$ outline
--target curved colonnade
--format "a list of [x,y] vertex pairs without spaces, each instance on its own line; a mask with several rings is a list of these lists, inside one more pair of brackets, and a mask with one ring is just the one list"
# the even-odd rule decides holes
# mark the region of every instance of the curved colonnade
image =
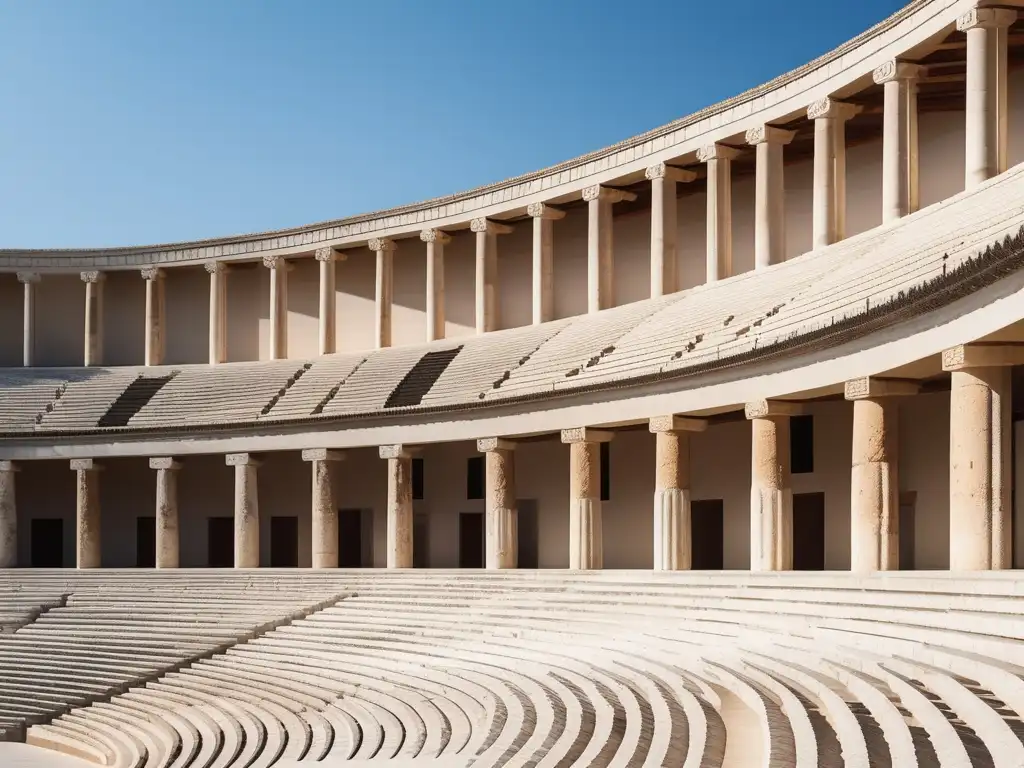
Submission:
[[[515,575],[324,572],[296,577],[296,583],[323,582],[347,595],[336,603],[121,694],[28,729],[28,741],[120,767],[292,765],[291,761],[452,759],[452,765],[907,766],[1017,766],[1024,760],[1024,694],[1019,595],[1012,579],[902,575],[857,579],[830,574],[784,578],[731,574],[717,576],[636,573]],[[252,575],[288,584],[290,574]]]

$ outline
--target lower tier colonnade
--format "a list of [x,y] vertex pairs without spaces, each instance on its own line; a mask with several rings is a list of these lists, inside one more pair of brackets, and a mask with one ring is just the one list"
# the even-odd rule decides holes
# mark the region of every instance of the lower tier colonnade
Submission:
[[[945,350],[942,369],[950,373],[949,412],[949,569],[986,570],[1012,567],[1011,366],[1024,364],[1024,347],[1010,344],[969,344]],[[920,392],[919,381],[865,376],[845,382],[845,400],[852,402],[852,446],[850,452],[849,565],[859,573],[900,569],[900,500],[897,403]],[[811,404],[782,398],[747,402],[743,412],[750,425],[750,569],[756,571],[781,571],[794,569],[794,501],[791,464],[791,421]],[[694,565],[691,510],[691,436],[708,430],[709,419],[674,414],[650,418],[647,428],[655,436],[652,563],[655,570],[687,570]],[[560,441],[569,447],[568,564],[571,569],[602,569],[606,550],[602,513],[604,446],[615,438],[616,430],[581,427],[561,430]],[[476,449],[482,453],[483,563],[486,568],[514,568],[520,565],[516,481],[517,440],[503,436],[477,440]],[[386,567],[414,567],[414,445],[379,445],[378,454],[387,466],[386,527]],[[301,451],[312,475],[309,563],[315,568],[339,567],[339,523],[336,472],[344,451],[320,448]],[[234,474],[233,531],[228,531],[236,569],[260,566],[259,455],[233,452],[224,458]],[[156,479],[153,564],[158,568],[179,568],[181,541],[190,533],[179,521],[178,473],[186,459],[162,456],[148,459]],[[100,459],[74,458],[69,463],[75,474],[75,563],[79,569],[101,566]],[[4,460],[0,462],[0,567],[19,566],[15,477],[27,462]],[[714,460],[728,463],[732,457],[723,455]],[[124,494],[133,486],[125,480]]]

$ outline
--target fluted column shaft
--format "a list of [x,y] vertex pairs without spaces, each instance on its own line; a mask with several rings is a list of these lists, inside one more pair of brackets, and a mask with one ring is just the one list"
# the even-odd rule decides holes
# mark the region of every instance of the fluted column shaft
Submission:
[[81,278],[85,284],[85,317],[84,340],[84,359],[83,363],[85,367],[97,366],[102,364],[103,349],[103,286],[106,276],[101,272],[92,271],[81,273]]
[[701,420],[667,416],[651,418],[649,430],[656,435],[653,553],[653,570],[683,570],[691,568],[692,560],[690,481],[690,432],[704,430],[707,424]]
[[812,247],[817,249],[842,240],[845,236],[846,206],[846,168],[845,123],[860,109],[853,105],[827,98],[811,104],[807,112],[808,118],[814,121],[814,145],[812,211]]
[[344,457],[343,452],[325,449],[309,449],[302,452],[302,458],[311,464],[312,486],[311,532],[312,544],[311,563],[313,568],[337,568],[339,564],[338,538],[339,534],[337,509],[335,504],[333,488],[334,468]]
[[982,8],[972,10],[958,19],[956,29],[965,32],[967,40],[965,188],[969,189],[1006,170],[1007,166],[1008,109],[1007,104],[1007,30],[1017,16],[1017,12],[1009,9]]
[[444,246],[452,240],[447,233],[435,228],[421,231],[420,237],[426,244],[426,342],[445,338],[446,332],[445,277]]
[[621,190],[596,185],[583,189],[583,199],[588,202],[588,312],[592,313],[615,306],[614,289],[613,235],[614,231],[612,206],[617,202],[637,199],[635,194]]
[[532,324],[539,324],[554,319],[553,232],[554,221],[565,217],[565,212],[542,203],[533,203],[528,206],[528,213],[533,219],[532,262]]
[[17,511],[15,487],[15,475],[18,467],[10,460],[0,460],[0,568],[12,568],[17,566]]
[[514,443],[500,438],[478,440],[478,450],[485,452],[486,484],[485,563],[488,569],[516,568],[518,556],[518,525],[516,499]]
[[269,345],[268,356],[270,360],[286,359],[288,355],[288,290],[287,285],[288,263],[280,256],[265,256],[263,260],[264,266],[270,270],[269,289]]
[[181,463],[170,457],[150,458],[149,467],[156,470],[156,510],[155,521],[156,545],[155,564],[158,569],[179,568],[180,536],[179,525],[178,490],[177,478]]
[[393,241],[381,238],[374,238],[369,241],[369,248],[375,253],[376,259],[375,303],[375,317],[374,340],[377,349],[391,347],[392,341],[393,281],[393,254],[397,247]]
[[235,568],[258,568],[260,563],[260,524],[258,494],[258,468],[261,462],[248,453],[226,454],[226,464],[234,467],[234,560]]
[[413,568],[413,522],[412,465],[412,454],[405,446],[398,444],[379,447],[379,456],[387,461],[388,486],[387,507],[387,539],[386,562],[388,568]]
[[336,251],[330,247],[316,249],[315,256],[319,266],[318,346],[319,354],[324,355],[336,352],[336,322],[337,310],[336,287]]
[[746,414],[752,425],[752,474],[750,522],[751,532],[751,571],[791,570],[793,566],[792,497],[790,459],[790,416],[798,411],[793,404],[774,401],[757,401],[746,405]]
[[209,364],[212,365],[226,362],[227,358],[227,267],[221,262],[212,261],[205,264],[205,268],[209,275],[210,283],[209,312],[209,336],[208,349]]
[[32,367],[34,363],[35,331],[35,301],[36,287],[41,278],[40,273],[26,272],[19,272],[16,277],[23,285],[23,367]]
[[919,206],[919,193],[917,81],[921,71],[920,66],[904,62],[890,61],[877,68],[873,74],[874,83],[883,84],[884,92],[883,155],[882,172],[882,210],[884,223],[893,221],[916,211]]
[[149,366],[161,365],[164,359],[165,313],[165,289],[164,274],[162,270],[154,267],[148,267],[141,270],[141,275],[145,282],[145,320],[144,365]]
[[480,334],[495,330],[499,327],[499,312],[497,238],[498,234],[507,234],[513,231],[511,227],[482,218],[471,220],[471,231],[475,233],[476,241],[475,294],[475,310],[476,332]]
[[693,181],[696,174],[690,171],[660,163],[647,168],[645,176],[651,181],[651,261],[650,265],[651,279],[651,298],[678,291],[677,266],[677,214],[676,183]]
[[706,164],[707,171],[706,220],[706,282],[710,283],[729,277],[732,273],[732,250],[733,244],[732,227],[731,162],[739,153],[736,149],[720,144],[715,144],[700,148],[697,154],[698,160]]
[[562,430],[561,441],[570,445],[570,496],[569,500],[570,536],[569,568],[576,570],[595,570],[603,568],[603,549],[600,444],[611,440],[613,434],[586,428]]
[[755,197],[755,269],[762,269],[785,260],[786,250],[784,162],[784,146],[793,141],[794,132],[767,125],[762,125],[749,130],[745,137],[748,144],[755,146],[756,156]]
[[97,568],[101,566],[101,521],[99,487],[99,478],[100,466],[91,459],[76,459],[70,461],[71,469],[76,472],[76,564],[78,569]]

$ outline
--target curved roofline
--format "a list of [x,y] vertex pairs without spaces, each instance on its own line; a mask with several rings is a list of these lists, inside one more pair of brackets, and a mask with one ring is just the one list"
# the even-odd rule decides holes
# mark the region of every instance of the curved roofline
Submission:
[[[659,162],[669,155],[662,151],[680,142],[658,142],[685,128],[707,123],[695,138],[708,137],[708,141],[716,140],[714,135],[768,106],[753,103],[837,63],[839,68],[807,87],[821,92],[820,84],[829,83],[824,96],[869,73],[871,68],[851,78],[850,63],[843,59],[857,49],[872,59],[879,52],[888,58],[899,54],[887,50],[888,44],[869,45],[910,18],[920,16],[922,24],[941,14],[949,25],[960,11],[976,6],[977,0],[915,0],[857,36],[812,61],[738,95],[612,145],[537,171],[449,195],[338,219],[268,231],[152,245],[49,249],[0,249],[0,268],[15,268],[101,266],[115,268],[173,261],[194,263],[212,258],[240,257],[270,250],[302,253],[323,245],[341,246],[366,240],[369,232],[408,231],[409,222],[395,220],[408,219],[411,213],[420,227],[440,226],[455,206],[462,221],[473,215],[493,215],[487,208],[522,209],[529,200],[519,200],[536,191],[536,181],[554,179],[568,172],[576,176],[567,180],[558,179],[546,189],[573,181],[576,188],[605,180],[590,177],[637,159]],[[752,107],[744,114],[731,121],[714,119],[745,105]],[[613,164],[602,162],[632,151],[632,155]],[[477,199],[481,204],[475,208],[459,205]],[[270,238],[260,249],[246,246]],[[793,109],[784,110],[772,119],[780,119]],[[499,192],[500,200],[482,200]],[[586,165],[600,165],[586,174]],[[52,257],[63,257],[60,264],[53,264]],[[124,257],[145,256],[145,260]],[[952,8],[956,14],[944,13]]]

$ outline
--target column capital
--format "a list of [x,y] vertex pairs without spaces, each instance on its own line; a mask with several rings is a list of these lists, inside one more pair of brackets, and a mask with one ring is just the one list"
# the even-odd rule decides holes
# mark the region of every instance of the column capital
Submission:
[[257,467],[261,465],[262,461],[252,454],[248,453],[230,453],[225,455],[225,463],[229,466],[250,466]]
[[942,354],[942,369],[949,372],[981,367],[1003,367],[1024,364],[1024,344],[996,343],[987,343],[981,342],[960,345],[944,350]]
[[549,220],[556,220],[564,218],[566,212],[561,209],[556,208],[542,202],[537,202],[527,205],[527,211],[528,215],[533,218],[539,218]]
[[754,146],[764,143],[779,145],[788,145],[796,135],[795,131],[781,128],[767,124],[764,124],[748,129],[745,134],[745,140],[747,144]]
[[392,444],[379,446],[379,457],[382,459],[402,459],[411,458],[416,452],[416,447],[404,444]]
[[334,248],[330,246],[325,246],[315,250],[314,255],[315,259],[319,262],[327,262],[342,261],[346,260],[346,255],[338,251]]
[[665,415],[661,416],[651,417],[649,421],[649,432],[654,433],[685,432],[696,432],[705,431],[707,427],[707,421],[703,419],[675,416],[677,415]]
[[98,471],[102,469],[102,466],[92,458],[85,458],[81,459],[70,459],[70,469],[73,471]]
[[516,446],[515,442],[504,438],[495,437],[491,438],[482,438],[477,440],[477,451],[486,453],[501,450],[515,450]]
[[80,275],[81,280],[86,283],[95,283],[102,282],[105,278],[105,273],[98,271],[82,271]]
[[17,281],[23,284],[38,283],[41,279],[41,274],[37,272],[17,272]]
[[693,171],[675,166],[671,166],[663,162],[648,167],[645,172],[645,177],[652,181],[656,179],[666,178],[672,181],[681,182],[690,182],[696,179],[697,174]]
[[448,233],[442,230],[434,228],[425,229],[420,232],[420,240],[426,243],[448,244],[452,238]]
[[697,158],[699,162],[705,163],[714,160],[726,160],[735,158],[741,153],[739,149],[724,144],[716,143],[700,147],[697,151]]
[[872,75],[874,83],[881,84],[892,81],[902,80],[909,81],[915,80],[922,76],[927,69],[923,65],[891,59],[882,64],[874,69]]
[[513,231],[513,227],[485,218],[473,218],[471,222],[470,228],[472,232],[478,233],[483,232],[494,235],[503,234],[508,234]]
[[157,470],[170,470],[174,471],[180,469],[182,465],[180,461],[173,457],[153,457],[149,459],[149,468]]
[[205,270],[210,274],[219,274],[225,272],[228,268],[226,264],[221,261],[211,260],[204,263]]
[[1011,25],[1017,18],[1017,12],[1011,9],[995,8],[975,8],[957,18],[956,25],[957,30],[963,32],[975,28],[1002,28]]
[[267,254],[262,257],[263,266],[269,269],[287,269],[289,265],[284,256],[279,255]]
[[303,461],[328,461],[335,462],[344,460],[346,452],[339,450],[320,448],[313,449],[303,449],[301,455]]
[[593,185],[584,188],[582,191],[582,197],[584,201],[599,200],[603,202],[616,203],[624,201],[634,201],[638,197],[634,193],[619,189],[600,185]]
[[164,273],[161,268],[154,266],[148,266],[140,269],[140,274],[143,279],[149,281],[158,279],[163,277]]
[[828,118],[845,121],[862,111],[862,106],[840,101],[826,97],[810,104],[807,109],[807,118],[811,120],[824,119]]
[[369,249],[375,252],[393,252],[397,250],[397,246],[395,242],[388,238],[373,238],[368,241]]
[[20,470],[17,464],[12,460],[0,460],[0,472],[16,472]]
[[595,429],[587,427],[579,427],[561,430],[561,442],[565,444],[582,443],[597,443],[610,442],[615,434],[609,431]]
[[788,416],[799,415],[803,413],[803,407],[801,403],[778,400],[763,399],[746,403],[744,408],[745,416],[748,420],[752,419],[765,418],[776,416]]
[[844,396],[846,400],[872,399],[882,397],[918,394],[920,387],[919,383],[913,380],[885,378],[868,376],[847,380],[844,387]]

